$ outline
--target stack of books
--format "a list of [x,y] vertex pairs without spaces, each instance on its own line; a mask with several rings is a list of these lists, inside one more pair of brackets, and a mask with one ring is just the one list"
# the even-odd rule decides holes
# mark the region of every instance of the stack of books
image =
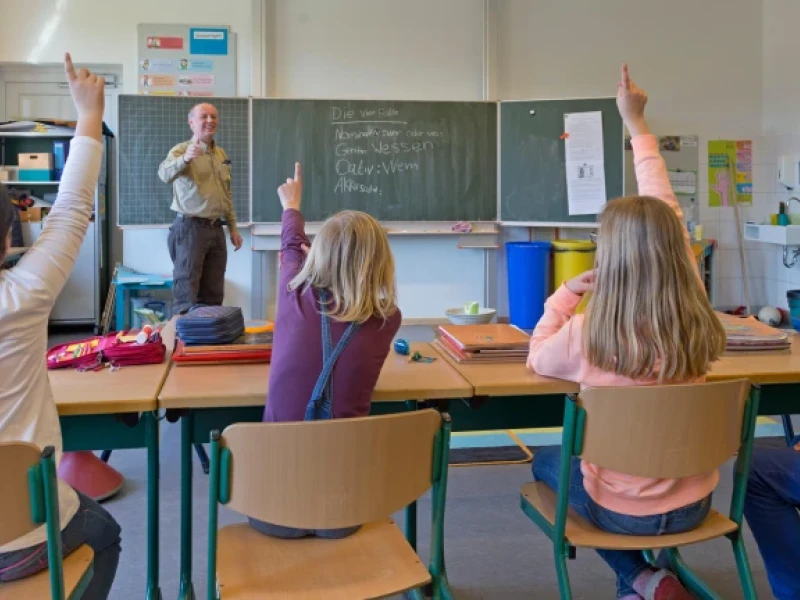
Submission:
[[272,355],[273,329],[273,324],[261,324],[257,325],[245,325],[245,334],[232,342],[224,344],[188,344],[178,338],[172,360],[179,366],[224,364],[269,363]]
[[527,358],[529,346],[529,336],[524,332],[513,326],[505,324],[485,324],[483,325],[444,325],[439,327],[437,339],[432,343],[435,347],[458,363],[467,364],[524,363]]
[[781,350],[789,348],[791,344],[788,333],[762,323],[752,316],[744,318],[722,313],[716,313],[726,331],[727,339],[727,351],[750,351]]

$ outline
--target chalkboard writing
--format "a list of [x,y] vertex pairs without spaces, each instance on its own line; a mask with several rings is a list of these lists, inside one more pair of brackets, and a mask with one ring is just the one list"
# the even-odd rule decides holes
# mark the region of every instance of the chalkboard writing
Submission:
[[280,100],[255,99],[253,105],[253,222],[275,222],[280,220],[281,210],[275,190],[293,171],[294,161],[302,162],[304,169],[304,189],[303,212],[308,221],[321,221],[340,209],[363,210],[383,221],[495,220],[496,213],[496,104],[475,102],[409,102]]

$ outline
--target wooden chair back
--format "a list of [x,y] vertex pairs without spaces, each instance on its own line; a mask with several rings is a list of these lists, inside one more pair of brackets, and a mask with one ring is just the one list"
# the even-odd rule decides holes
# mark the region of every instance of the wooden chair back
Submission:
[[219,443],[230,451],[230,470],[228,507],[254,518],[283,526],[311,529],[327,529],[354,526],[384,518],[418,499],[432,484],[435,448],[443,417],[434,409],[392,415],[310,422],[237,424],[225,428]]
[[0,547],[36,529],[39,525],[34,523],[31,508],[29,480],[28,470],[39,463],[41,456],[41,451],[33,444],[22,442],[1,442],[0,447],[0,484],[3,488],[0,499]]
[[717,468],[737,452],[742,442],[742,426],[751,385],[747,380],[679,385],[590,388],[579,393],[577,403],[585,412],[584,432],[580,457],[590,463],[625,474],[656,478],[681,478],[710,472]]

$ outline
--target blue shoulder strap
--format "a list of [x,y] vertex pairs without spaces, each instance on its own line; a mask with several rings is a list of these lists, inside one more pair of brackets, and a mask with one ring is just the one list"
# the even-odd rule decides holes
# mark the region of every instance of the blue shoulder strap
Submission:
[[326,420],[332,418],[333,389],[333,373],[334,365],[345,348],[350,343],[361,324],[352,321],[332,352],[331,349],[330,318],[325,312],[327,308],[325,303],[329,293],[325,290],[320,290],[318,302],[321,318],[323,365],[322,371],[319,376],[306,409],[304,420],[308,421],[317,420]]

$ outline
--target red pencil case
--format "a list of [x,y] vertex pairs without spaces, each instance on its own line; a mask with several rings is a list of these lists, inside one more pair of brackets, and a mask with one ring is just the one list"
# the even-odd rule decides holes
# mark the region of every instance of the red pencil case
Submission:
[[157,364],[163,362],[167,350],[158,334],[144,344],[118,341],[116,332],[105,336],[96,336],[73,342],[57,345],[47,351],[46,359],[48,369],[71,368],[86,369],[102,365],[105,361],[113,366],[126,366],[150,364]]

